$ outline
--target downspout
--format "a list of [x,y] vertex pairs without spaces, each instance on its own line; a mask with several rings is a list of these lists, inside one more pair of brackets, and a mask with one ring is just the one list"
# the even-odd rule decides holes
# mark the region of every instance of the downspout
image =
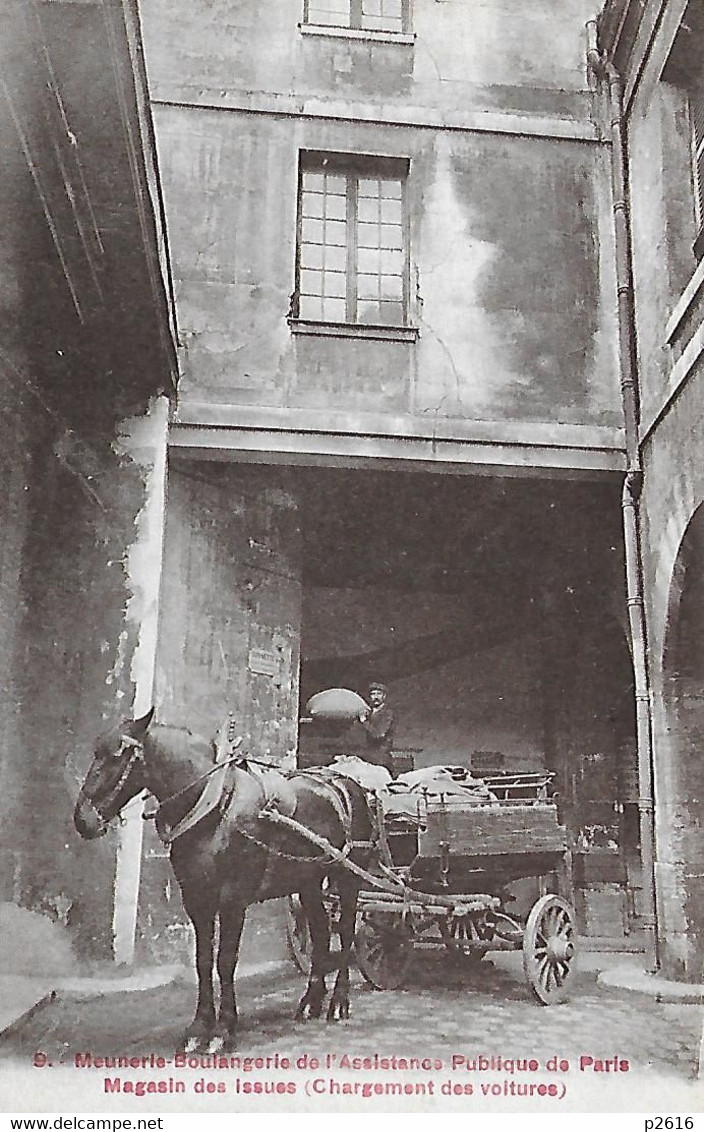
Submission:
[[646,936],[646,959],[650,970],[659,969],[658,939],[656,914],[654,796],[652,721],[640,539],[639,504],[642,481],[639,441],[639,411],[629,204],[627,186],[627,163],[623,103],[623,82],[613,63],[598,48],[598,30],[596,20],[587,24],[588,45],[587,64],[599,84],[608,84],[608,94],[618,310],[619,364],[626,453],[626,470],[622,498],[628,616],[634,677],[638,771],[638,802],[641,855],[643,870],[643,925]]

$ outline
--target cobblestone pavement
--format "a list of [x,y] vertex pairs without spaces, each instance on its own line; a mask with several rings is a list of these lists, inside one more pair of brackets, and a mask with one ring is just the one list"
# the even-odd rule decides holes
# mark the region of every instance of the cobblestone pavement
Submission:
[[[352,994],[352,1017],[345,1023],[310,1022],[294,1025],[293,1014],[304,984],[293,968],[278,975],[244,980],[239,989],[241,1028],[237,1054],[255,1057],[299,1056],[302,1051],[337,1069],[344,1054],[356,1057],[432,1058],[442,1063],[442,1072],[436,1075],[437,1089],[450,1078],[455,1086],[470,1083],[478,1094],[481,1080],[505,1083],[539,1079],[513,1070],[455,1070],[448,1076],[453,1057],[537,1060],[542,1071],[552,1057],[569,1061],[570,1074],[542,1074],[540,1081],[575,1081],[583,1091],[588,1080],[603,1085],[607,1074],[579,1070],[580,1057],[628,1064],[629,1081],[657,1079],[663,1089],[686,1090],[689,1101],[679,1108],[692,1110],[690,1089],[699,1089],[696,1082],[702,1023],[701,1007],[658,1004],[647,998],[621,999],[599,989],[592,973],[578,974],[569,1003],[545,1008],[536,1003],[520,974],[519,963],[506,969],[487,960],[474,972],[462,958],[445,955],[418,955],[405,990],[374,992],[355,976]],[[181,983],[142,993],[120,994],[84,1001],[63,1000],[48,1006],[0,1042],[0,1073],[9,1060],[30,1065],[34,1051],[41,1050],[57,1068],[62,1060],[69,1066],[78,1051],[92,1051],[94,1056],[162,1054],[172,1059],[194,1007],[194,986]],[[624,1069],[613,1066],[608,1071],[609,1088],[618,1075],[625,1085]]]

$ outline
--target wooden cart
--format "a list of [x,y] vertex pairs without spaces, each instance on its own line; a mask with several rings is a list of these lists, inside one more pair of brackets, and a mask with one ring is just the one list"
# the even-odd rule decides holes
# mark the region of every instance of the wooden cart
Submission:
[[[575,916],[570,900],[570,871],[566,831],[559,823],[556,805],[549,798],[549,774],[500,774],[484,780],[494,798],[489,801],[462,794],[416,794],[403,813],[377,805],[379,853],[378,876],[397,879],[400,891],[386,891],[380,886],[361,887],[355,945],[358,968],[368,983],[380,990],[394,989],[404,983],[415,949],[437,946],[477,962],[489,951],[522,949],[525,978],[538,1000],[545,1005],[565,1001],[573,975],[576,944]],[[302,970],[308,969],[308,944],[306,920],[295,897],[288,904],[288,938],[292,956]],[[530,877],[540,878],[542,893],[524,922],[508,910],[511,882]],[[337,914],[335,892],[327,892],[326,899],[333,932]]]

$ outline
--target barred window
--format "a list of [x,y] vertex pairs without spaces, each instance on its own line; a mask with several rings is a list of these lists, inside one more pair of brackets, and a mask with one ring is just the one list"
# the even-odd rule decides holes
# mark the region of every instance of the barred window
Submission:
[[305,0],[304,22],[317,25],[402,33],[409,31],[410,15],[409,8],[411,0]]
[[336,156],[303,155],[300,177],[298,257],[297,272],[298,316],[301,320],[376,325],[406,325],[407,251],[404,192],[407,163],[389,159],[374,162],[373,158],[347,165],[348,159]]

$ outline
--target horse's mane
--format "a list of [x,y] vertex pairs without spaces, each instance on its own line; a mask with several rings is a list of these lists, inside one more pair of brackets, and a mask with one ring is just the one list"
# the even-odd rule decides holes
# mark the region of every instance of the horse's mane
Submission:
[[195,754],[206,754],[213,760],[215,755],[215,747],[214,740],[196,732],[187,727],[155,722],[150,726],[149,731],[153,737],[173,749],[174,753],[178,755]]

